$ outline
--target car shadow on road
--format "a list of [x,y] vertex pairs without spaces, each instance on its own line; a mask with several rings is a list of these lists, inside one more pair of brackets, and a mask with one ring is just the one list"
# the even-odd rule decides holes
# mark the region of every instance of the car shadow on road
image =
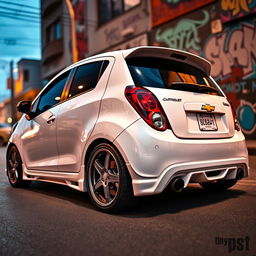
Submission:
[[139,218],[152,217],[157,216],[163,214],[175,214],[187,210],[195,208],[213,205],[230,199],[237,198],[247,193],[245,191],[239,190],[234,187],[234,188],[224,191],[207,191],[202,188],[198,185],[194,185],[188,187],[179,193],[175,193],[171,191],[165,191],[161,194],[147,197],[140,198],[140,202],[136,208],[129,211],[122,215],[126,217],[135,218]]
[[69,201],[70,202],[76,205],[92,209],[95,209],[93,205],[90,200],[88,193],[84,193],[73,189],[69,187],[62,185],[52,183],[37,181],[32,183],[27,189],[28,189],[32,192],[43,194],[51,197]]
[[[161,194],[157,195],[142,197],[138,198],[138,201],[135,207],[129,210],[120,213],[117,215],[129,218],[139,218],[152,217],[164,214],[175,214],[189,209],[211,205],[212,205],[244,195],[247,192],[236,189],[236,186],[226,191],[212,192],[203,190],[199,185],[194,185],[188,187],[178,194],[170,191],[165,191]],[[83,193],[62,185],[42,182],[33,182],[29,190],[49,196],[61,199],[66,200],[76,205],[96,210],[91,201],[90,200],[88,193]]]

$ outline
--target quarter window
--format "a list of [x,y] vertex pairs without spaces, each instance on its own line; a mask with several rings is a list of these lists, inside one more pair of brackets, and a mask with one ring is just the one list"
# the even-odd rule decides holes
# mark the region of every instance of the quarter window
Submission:
[[108,61],[104,61],[104,65],[102,60],[97,62],[94,62],[89,64],[83,65],[78,67],[75,74],[70,90],[68,94],[68,98],[69,98],[82,93],[86,91],[91,90],[96,87],[97,83],[107,66]]
[[47,88],[42,94],[40,97],[39,102],[36,113],[41,113],[49,109],[53,106],[60,102],[62,92],[64,88],[70,72],[69,70],[68,72],[66,72],[54,80]]

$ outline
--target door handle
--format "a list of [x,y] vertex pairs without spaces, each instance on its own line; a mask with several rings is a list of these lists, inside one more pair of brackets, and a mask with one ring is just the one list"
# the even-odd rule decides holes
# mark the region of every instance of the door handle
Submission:
[[50,124],[54,122],[56,117],[54,116],[56,115],[52,115],[47,119],[46,123],[47,121],[47,124]]

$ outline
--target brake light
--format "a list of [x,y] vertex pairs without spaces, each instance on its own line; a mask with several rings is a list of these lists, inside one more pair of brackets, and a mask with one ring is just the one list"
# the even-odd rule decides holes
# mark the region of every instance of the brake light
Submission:
[[234,126],[237,131],[241,131],[239,130],[241,129],[238,121],[237,118],[236,112],[234,107],[232,103],[230,102],[229,101],[231,108],[234,122]]
[[125,96],[130,103],[133,107],[144,120],[153,128],[160,131],[164,131],[170,127],[168,120],[158,100],[154,94],[150,91],[142,87],[137,87],[127,86],[125,90]]

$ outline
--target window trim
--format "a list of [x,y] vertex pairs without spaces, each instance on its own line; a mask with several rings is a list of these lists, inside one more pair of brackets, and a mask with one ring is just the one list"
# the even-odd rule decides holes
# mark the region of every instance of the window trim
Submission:
[[[70,99],[71,99],[78,95],[76,95],[71,98],[67,98],[68,92],[69,92],[69,88],[74,78],[75,72],[76,70],[79,66],[89,64],[94,62],[101,61],[103,62],[108,61],[108,65],[106,69],[107,69],[110,64],[111,66],[111,71],[115,61],[115,57],[110,55],[108,56],[104,56],[104,58],[100,57],[93,57],[87,60],[87,61],[80,64],[76,63],[64,69],[55,75],[44,87],[39,93],[33,101],[32,104],[32,108],[37,101],[41,97],[44,92],[55,80],[66,72],[70,72],[62,93],[60,101],[56,104],[51,107],[50,109],[46,110],[47,111],[56,106],[65,102]],[[46,111],[39,113],[33,112],[36,114],[29,120],[33,120],[36,117],[45,112]],[[109,74],[109,76],[111,72],[110,70]]]
[[[71,75],[73,75],[72,68],[71,70],[69,69],[62,73],[52,80],[50,82],[41,92],[38,96],[34,101],[32,105],[32,109],[35,103],[36,104],[37,104],[36,108],[36,112],[32,112],[34,113],[34,115],[32,119],[38,116],[47,111],[48,111],[54,107],[62,103],[63,101],[64,94],[67,86],[70,82]],[[69,72],[69,74],[66,81],[62,91],[61,97],[59,102],[53,105],[48,109],[42,112],[38,112],[38,107],[40,103],[41,99],[41,98],[44,94],[45,91],[51,87],[52,83],[53,83],[62,75],[66,73],[67,72]]]

